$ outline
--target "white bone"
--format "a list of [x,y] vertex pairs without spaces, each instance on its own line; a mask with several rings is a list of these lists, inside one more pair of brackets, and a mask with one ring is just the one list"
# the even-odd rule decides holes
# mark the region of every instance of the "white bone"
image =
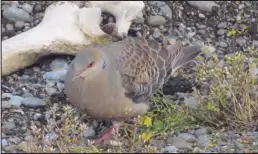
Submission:
[[116,18],[116,24],[118,32],[117,31],[117,36],[122,37],[126,36],[130,27],[132,20],[142,16],[142,10],[143,10],[145,6],[143,2],[144,1],[90,1],[87,5],[91,7],[97,7],[101,8],[102,11],[110,13]]
[[25,67],[32,65],[41,57],[51,54],[65,54],[74,55],[81,48],[89,45],[93,43],[103,43],[111,41],[111,38],[100,29],[99,25],[101,21],[101,10],[113,14],[116,19],[116,23],[118,31],[118,36],[126,36],[132,20],[138,17],[142,17],[142,10],[145,4],[141,1],[93,1],[87,2],[94,8],[83,8],[81,9],[76,5],[71,2],[65,1],[60,1],[51,5],[46,9],[44,17],[40,24],[29,30],[6,40],[2,41],[2,75],[7,75]]
[[[6,75],[25,67],[31,65],[35,62],[41,57],[52,53],[57,54],[75,54],[77,50],[81,47],[86,46],[92,43],[88,37],[81,31],[79,26],[83,26],[87,23],[93,26],[81,27],[86,32],[92,32],[89,37],[108,35],[101,31],[99,26],[101,19],[101,12],[100,8],[86,8],[81,10],[74,4],[70,2],[62,1],[64,2],[58,2],[51,5],[46,9],[44,17],[40,24],[28,31],[22,33],[13,37],[2,42],[2,74]],[[95,18],[80,18],[80,25],[78,22],[79,15],[90,14]]]

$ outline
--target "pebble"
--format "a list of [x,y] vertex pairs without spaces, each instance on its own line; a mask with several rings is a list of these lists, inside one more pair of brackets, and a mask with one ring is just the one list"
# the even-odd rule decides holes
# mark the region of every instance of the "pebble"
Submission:
[[13,31],[14,29],[13,25],[12,24],[8,24],[7,23],[6,28],[8,31]]
[[224,41],[220,41],[218,44],[219,47],[226,48],[228,47],[228,44]]
[[208,26],[201,24],[203,25],[197,25],[197,28],[200,29],[204,29]]
[[161,149],[160,152],[165,153],[176,153],[178,150],[179,149],[174,146],[166,146],[166,147]]
[[2,139],[1,142],[2,147],[3,146],[7,146],[8,144],[7,140],[6,139]]
[[238,7],[239,11],[240,10],[244,9],[245,5],[246,4],[239,4]]
[[153,36],[154,38],[158,38],[162,35],[159,29],[158,28],[154,28]]
[[9,141],[15,144],[16,144],[20,143],[21,139],[15,136],[16,137],[9,138]]
[[178,137],[180,137],[184,139],[188,142],[195,142],[196,140],[196,139],[192,134],[188,133],[180,133]]
[[205,134],[204,135],[200,135],[197,139],[197,143],[198,143],[202,145],[207,146],[209,144],[210,140],[209,136]]
[[86,128],[88,129],[83,133],[83,135],[85,138],[93,136],[95,136],[95,132],[94,128],[90,126],[91,127]]
[[28,107],[42,107],[46,106],[46,104],[44,100],[34,97],[27,97],[23,99],[22,104]]
[[16,21],[15,24],[15,28],[20,29],[22,29],[24,27],[25,23],[24,21]]
[[21,96],[26,97],[33,97],[33,94],[32,94],[28,92],[25,93]]
[[207,133],[207,129],[203,127],[201,128],[200,128],[196,130],[195,130],[194,134],[197,138],[198,137]]
[[46,87],[46,91],[49,96],[51,96],[57,93],[57,90],[54,88],[50,87]]
[[199,13],[198,16],[199,18],[204,19],[205,17],[205,15],[201,13]]
[[49,133],[45,135],[45,139],[49,141],[50,142],[57,139],[59,136],[59,135],[54,132],[50,132],[52,133]]
[[199,105],[198,101],[193,97],[192,96],[188,97],[186,97],[188,96],[184,97],[184,103],[188,106],[192,108],[197,108]]
[[41,113],[35,113],[33,117],[33,120],[37,121],[38,120],[39,120],[43,117]]
[[33,6],[29,5],[31,4],[25,3],[22,5],[22,9],[27,12],[30,13],[32,12],[33,8]]
[[10,100],[9,100],[11,104],[17,107],[21,107],[19,106],[21,105],[23,100],[24,100],[24,98],[20,96],[12,96]]
[[257,48],[258,48],[258,40],[253,40],[252,45]]
[[222,29],[228,28],[226,27],[228,26],[227,22],[220,22],[217,26],[217,28]]
[[42,9],[41,5],[37,4],[34,8],[35,12],[40,12]]
[[236,42],[237,44],[242,47],[243,46],[246,44],[246,39],[242,37],[238,38],[237,37]]
[[10,130],[16,127],[14,123],[12,122],[5,122],[2,127],[6,129]]
[[8,109],[12,107],[12,103],[11,105],[10,101],[2,101],[2,108],[4,109]]
[[148,1],[150,5],[151,5],[155,8],[158,8],[161,12],[162,15],[168,19],[172,19],[172,13],[170,8],[165,2],[161,1]]
[[[169,144],[171,144],[177,148],[180,149],[187,148],[191,148],[192,146],[192,144],[187,142],[186,140],[180,137],[173,137],[172,140],[172,143]],[[171,140],[171,139],[167,139],[170,140]]]
[[226,32],[226,30],[224,29],[220,29],[217,31],[217,35],[221,36],[225,34]]
[[220,5],[218,5],[212,1],[187,1],[189,4],[193,6],[198,8],[200,10],[209,12],[216,11],[218,10],[219,6]]
[[31,21],[30,19],[30,15],[25,11],[21,9],[15,7],[15,6],[11,6],[7,8],[3,11],[3,17],[7,19],[15,22],[18,21]]
[[115,146],[122,146],[123,144],[124,143],[113,140],[111,140],[109,141],[110,145]]
[[157,15],[155,16],[150,16],[147,21],[148,24],[152,26],[159,26],[165,24],[166,22],[165,18],[161,16]]
[[52,71],[59,70],[65,68],[69,67],[68,66],[67,61],[63,59],[57,58],[59,59],[55,59],[50,63],[50,67]]
[[24,141],[19,144],[18,145],[18,149],[20,150],[27,151],[30,144],[28,142]]
[[64,84],[60,82],[57,82],[57,87],[60,92],[64,89]]
[[67,70],[66,69],[62,69],[62,70],[47,72],[43,75],[44,80],[45,79],[54,80],[64,81],[66,73],[67,73]]
[[7,152],[15,152],[13,151],[17,150],[18,146],[17,148],[17,145],[8,145],[10,146],[6,146],[2,148]]

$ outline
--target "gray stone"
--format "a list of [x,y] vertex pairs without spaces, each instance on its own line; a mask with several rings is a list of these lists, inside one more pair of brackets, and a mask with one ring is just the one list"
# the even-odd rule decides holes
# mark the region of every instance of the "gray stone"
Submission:
[[1,142],[2,147],[3,146],[7,146],[8,144],[7,140],[6,139],[2,139]]
[[151,5],[155,8],[158,8],[161,12],[162,15],[168,19],[172,19],[172,13],[170,8],[165,2],[161,1],[148,1],[150,5]]
[[203,25],[197,25],[197,28],[200,29],[204,29],[208,26],[201,24]]
[[24,97],[33,97],[33,94],[27,92],[22,95]]
[[37,121],[38,120],[42,118],[43,117],[41,113],[35,113],[33,117],[33,120]]
[[57,90],[54,88],[50,87],[46,87],[46,91],[49,96],[51,96],[57,93]]
[[150,16],[147,21],[148,24],[152,26],[158,26],[162,25],[166,23],[166,19],[164,17],[156,15],[157,16]]
[[15,152],[13,151],[17,150],[18,146],[17,148],[17,145],[8,145],[10,146],[6,146],[2,148],[7,152]]
[[228,47],[228,44],[224,41],[220,41],[218,44],[219,47],[226,48]]
[[2,93],[2,98],[11,98],[13,95],[10,93]]
[[43,75],[44,80],[45,79],[54,80],[64,81],[66,73],[67,73],[67,70],[66,69],[62,69],[62,70],[47,72]]
[[44,100],[34,97],[27,97],[23,99],[22,104],[28,107],[42,107],[46,106],[46,104]]
[[15,136],[16,137],[9,138],[9,141],[15,144],[16,144],[20,143],[21,139]]
[[196,138],[194,137],[195,136],[189,133],[182,133],[177,136],[180,137],[184,139],[188,142],[195,142],[196,140]]
[[20,96],[12,96],[10,100],[9,100],[11,104],[17,107],[21,107],[19,106],[21,105],[24,98]]
[[195,130],[194,134],[197,138],[198,137],[202,135],[207,133],[207,129],[203,127],[204,128],[200,128],[196,130]]
[[25,22],[23,21],[16,21],[15,24],[15,28],[20,29],[22,29],[24,26]]
[[253,40],[252,45],[257,48],[258,48],[258,40]]
[[201,13],[199,13],[198,16],[199,18],[204,19],[205,17],[205,15]]
[[179,149],[174,146],[166,146],[166,147],[160,150],[160,152],[165,153],[176,153],[178,150]]
[[197,143],[201,144],[202,145],[207,146],[208,145],[210,141],[210,137],[208,135],[204,134],[205,135],[200,135],[197,139]]
[[218,33],[216,34],[220,36],[225,34],[226,32],[226,30],[224,29],[220,29],[216,32]]
[[34,8],[35,12],[40,12],[42,9],[41,5],[39,4],[37,4]]
[[12,105],[10,101],[2,101],[2,109],[7,109],[12,107]]
[[13,6],[11,6],[7,8],[3,11],[3,17],[7,19],[15,22],[16,21],[31,21],[30,16],[27,12],[21,9],[17,8]]
[[228,28],[226,27],[228,26],[227,22],[220,22],[217,26],[217,28],[222,29]]
[[154,38],[158,38],[163,34],[161,34],[159,29],[158,28],[154,28],[153,36]]
[[184,139],[180,137],[174,137],[171,139],[168,140],[172,140],[172,143],[169,144],[171,144],[177,148],[180,149],[188,148],[191,149],[192,148],[192,144],[188,142]]
[[13,25],[12,24],[8,24],[7,23],[6,28],[8,31],[13,31],[14,29]]
[[95,132],[94,128],[90,126],[91,127],[86,128],[88,129],[83,133],[83,135],[85,138],[93,136],[95,136]]
[[5,122],[2,127],[9,130],[14,129],[16,127],[14,123],[12,122]]
[[58,58],[56,59],[55,59],[51,62],[50,67],[52,71],[59,70],[65,68],[69,67],[68,66],[67,61],[63,59]]
[[218,10],[219,6],[220,5],[218,5],[212,1],[187,1],[189,4],[193,6],[198,8],[200,10],[209,12],[216,11]]
[[246,39],[242,37],[238,38],[237,37],[236,42],[237,44],[242,47],[243,46],[246,44]]
[[238,7],[239,11],[240,10],[244,9],[245,5],[246,4],[239,4]]
[[184,97],[184,101],[185,105],[186,105],[193,108],[197,108],[199,106],[199,102],[193,97],[192,96],[188,97]]
[[33,8],[33,6],[29,5],[31,4],[25,3],[22,5],[22,9],[27,12],[30,13],[32,12]]
[[50,142],[57,139],[59,136],[59,135],[54,132],[50,132],[52,133],[49,133],[45,135],[45,139],[49,141]]

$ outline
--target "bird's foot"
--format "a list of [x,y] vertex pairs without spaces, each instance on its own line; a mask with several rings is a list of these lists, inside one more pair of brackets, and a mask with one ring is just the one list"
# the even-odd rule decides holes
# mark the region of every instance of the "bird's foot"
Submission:
[[103,143],[101,142],[109,139],[112,138],[110,137],[116,134],[118,134],[119,129],[120,128],[116,126],[112,126],[112,127],[105,131],[106,132],[101,133],[100,137],[96,138],[98,139],[93,140],[89,140],[88,143],[90,145],[94,145],[92,144],[97,145],[101,143]]

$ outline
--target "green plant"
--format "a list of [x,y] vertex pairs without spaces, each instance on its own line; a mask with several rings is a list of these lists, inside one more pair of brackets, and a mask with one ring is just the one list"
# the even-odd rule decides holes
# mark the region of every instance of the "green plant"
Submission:
[[240,129],[248,127],[254,123],[258,115],[257,80],[253,72],[255,67],[254,63],[243,53],[238,53],[231,57],[225,56],[225,63],[221,66],[219,58],[215,56],[212,63],[206,63],[204,59],[200,58],[201,62],[198,66],[196,79],[198,84],[202,86],[200,89],[195,91],[194,96],[195,94],[196,99],[200,102],[200,106],[198,110],[192,110],[193,115],[198,119],[214,126],[220,127],[225,126],[234,129]]

